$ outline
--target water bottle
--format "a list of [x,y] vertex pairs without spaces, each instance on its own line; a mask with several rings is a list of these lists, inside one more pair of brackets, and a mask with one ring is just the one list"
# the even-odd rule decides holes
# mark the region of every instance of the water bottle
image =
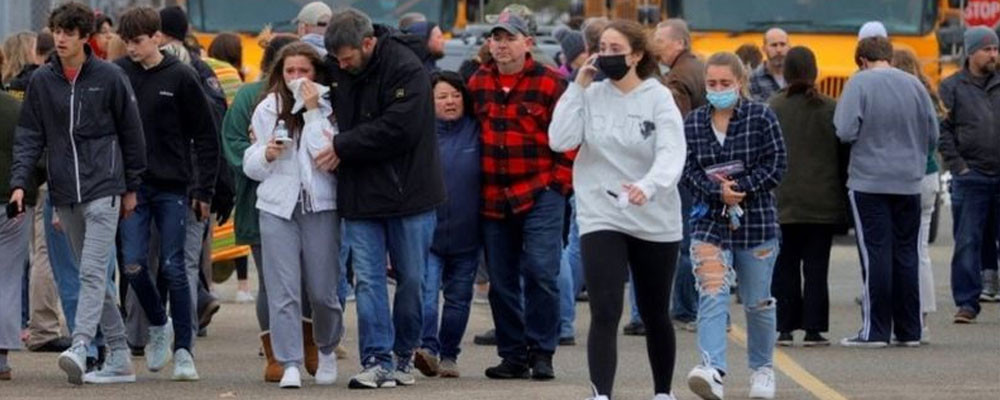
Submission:
[[287,129],[283,120],[279,120],[273,134],[277,143],[284,143],[290,141],[289,134]]

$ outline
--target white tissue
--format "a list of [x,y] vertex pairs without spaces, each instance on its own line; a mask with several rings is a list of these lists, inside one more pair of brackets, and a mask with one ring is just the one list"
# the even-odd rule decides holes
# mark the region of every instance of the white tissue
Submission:
[[[295,100],[291,111],[293,114],[297,113],[304,108],[305,104],[301,91],[302,83],[306,81],[306,78],[298,78],[286,83],[292,92]],[[312,82],[320,98],[330,91],[330,87],[313,82]]]

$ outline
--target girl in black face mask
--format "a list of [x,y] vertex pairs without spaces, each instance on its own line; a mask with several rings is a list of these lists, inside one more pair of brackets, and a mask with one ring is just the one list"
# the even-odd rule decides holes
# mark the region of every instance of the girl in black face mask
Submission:
[[[647,330],[647,350],[653,377],[654,400],[673,400],[671,386],[675,357],[674,333],[667,311],[674,271],[682,235],[681,205],[677,188],[686,157],[683,120],[670,92],[657,78],[657,66],[647,49],[645,33],[637,22],[615,21],[606,28],[600,39],[600,54],[592,56],[557,103],[549,130],[550,147],[559,152],[580,148],[574,164],[574,184],[582,259],[592,318],[588,339],[588,363],[595,400],[607,400],[611,397],[617,360],[616,345],[618,324],[621,316],[625,282],[632,273],[639,312]],[[610,80],[593,82],[599,68]]]

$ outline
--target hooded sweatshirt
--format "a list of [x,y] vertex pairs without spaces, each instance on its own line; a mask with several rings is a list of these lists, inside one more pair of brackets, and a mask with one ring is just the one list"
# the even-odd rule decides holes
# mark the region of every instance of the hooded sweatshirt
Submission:
[[[628,93],[623,93],[609,80],[593,83],[586,89],[575,83],[571,84],[557,103],[549,130],[549,144],[554,151],[563,152],[580,147],[573,168],[573,179],[577,205],[577,218],[581,235],[602,230],[621,232],[643,240],[659,242],[673,242],[682,240],[681,205],[677,187],[683,171],[687,151],[682,118],[669,90],[655,79],[647,79]],[[622,209],[618,199],[629,196],[623,186],[626,182],[637,185],[649,200],[642,206],[630,204]]]
[[[205,202],[210,202],[213,196],[219,161],[219,147],[217,129],[209,107],[208,100],[201,88],[199,80],[194,69],[182,63],[174,56],[164,53],[164,58],[159,64],[148,69],[126,57],[115,61],[126,73],[134,89],[138,104],[147,146],[148,167],[143,176],[143,183],[162,190],[185,194],[192,187],[192,197]],[[192,141],[198,164],[193,172],[190,152]]]

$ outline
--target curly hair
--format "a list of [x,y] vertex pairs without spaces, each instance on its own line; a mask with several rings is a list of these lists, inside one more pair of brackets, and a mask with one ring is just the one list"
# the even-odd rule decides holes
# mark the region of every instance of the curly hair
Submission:
[[73,1],[74,2],[68,2],[57,7],[51,12],[48,27],[53,31],[60,29],[67,32],[77,31],[80,38],[87,38],[93,32],[95,23],[95,17],[93,11],[87,6],[81,3]]

